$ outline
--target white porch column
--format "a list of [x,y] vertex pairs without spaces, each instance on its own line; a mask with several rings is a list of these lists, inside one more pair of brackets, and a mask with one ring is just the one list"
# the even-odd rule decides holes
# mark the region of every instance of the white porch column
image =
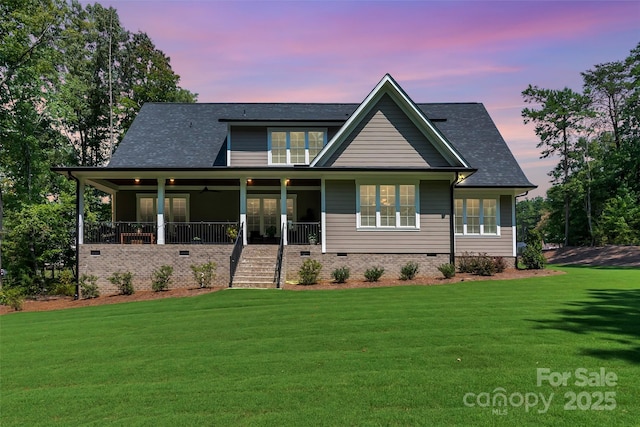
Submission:
[[114,223],[117,221],[117,209],[116,205],[117,201],[116,200],[116,196],[117,192],[115,190],[111,195],[111,222]]
[[287,178],[281,178],[280,188],[281,192],[280,196],[281,196],[280,204],[281,220],[280,218],[281,233],[283,240],[284,245],[288,245],[287,220],[287,188],[286,190],[287,182]]
[[240,225],[244,228],[242,229],[243,237],[243,246],[246,246],[248,241],[247,230],[246,212],[247,210],[247,178],[244,177],[240,179]]
[[325,178],[321,178],[321,226],[320,224],[321,230],[321,252],[326,254],[326,193]]
[[77,193],[78,202],[77,206],[78,206],[77,218],[78,224],[78,244],[84,244],[84,201],[85,181],[81,177],[78,181],[78,195]]
[[511,198],[511,205],[512,237],[512,244],[513,248],[512,251],[512,255],[517,258],[517,235],[516,212],[516,197],[514,194]]
[[165,178],[158,178],[157,181],[157,244],[161,245],[165,245],[165,223],[164,219],[165,199]]

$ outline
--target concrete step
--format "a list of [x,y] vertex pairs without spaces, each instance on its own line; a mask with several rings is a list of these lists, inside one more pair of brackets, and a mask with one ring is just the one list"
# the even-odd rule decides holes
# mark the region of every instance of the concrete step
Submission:
[[278,250],[278,246],[272,245],[249,245],[244,248],[234,276],[232,287],[241,288],[276,288],[277,286],[273,282],[273,278],[277,260]]
[[242,280],[238,281],[234,280],[232,288],[276,288],[276,284],[271,281],[272,280],[266,281],[248,281]]
[[273,277],[275,271],[274,269],[264,270],[242,270],[238,269],[236,272],[235,277]]
[[258,269],[263,268],[261,269],[271,268],[271,269],[275,268],[276,263],[276,259],[270,258],[266,259],[258,260],[251,258],[247,258],[245,259],[241,259],[238,265],[238,268],[249,269]]
[[275,263],[272,262],[267,264],[256,264],[249,262],[247,263],[240,263],[237,268],[237,271],[262,271],[264,272],[271,271],[273,272],[275,268]]
[[270,258],[268,259],[261,260],[251,259],[245,259],[240,261],[239,266],[266,266],[275,265],[275,260]]
[[235,283],[235,281],[231,289],[277,289],[277,287],[275,283],[258,283],[254,282],[248,283]]
[[273,279],[274,274],[273,273],[267,274],[257,274],[243,273],[239,273],[234,276],[234,281],[238,281],[242,280],[249,281],[253,280],[254,281],[272,281]]

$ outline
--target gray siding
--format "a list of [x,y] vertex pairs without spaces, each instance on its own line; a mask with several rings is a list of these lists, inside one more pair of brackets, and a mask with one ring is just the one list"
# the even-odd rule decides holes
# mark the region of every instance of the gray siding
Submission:
[[372,230],[360,231],[356,230],[356,195],[355,180],[334,180],[326,182],[326,230],[327,252],[368,253],[449,253],[449,218],[450,206],[448,188],[448,183],[441,181],[421,181],[420,190],[421,227],[419,231],[378,231]]
[[512,219],[512,196],[508,195],[500,195],[500,209],[501,227],[511,227],[514,225]]
[[500,198],[500,236],[456,236],[456,255],[460,255],[464,252],[479,253],[486,253],[491,256],[513,257],[513,245],[512,196],[503,194]]
[[446,253],[450,253],[450,224],[451,206],[449,181],[420,181],[420,209],[421,233],[425,233],[429,248],[428,252]]
[[513,256],[512,243],[512,231],[511,227],[503,227],[501,230],[501,236],[497,237],[467,236],[456,236],[456,255],[458,256],[465,252],[470,252],[476,254],[481,253],[485,253],[491,256],[498,256],[509,257]]
[[364,164],[371,166],[412,166],[427,167],[450,166],[447,162],[431,143],[388,95],[384,95],[359,124],[327,162],[326,166],[360,166]]
[[264,166],[268,164],[268,158],[267,154],[268,146],[267,130],[263,127],[232,127],[231,136],[231,166]]

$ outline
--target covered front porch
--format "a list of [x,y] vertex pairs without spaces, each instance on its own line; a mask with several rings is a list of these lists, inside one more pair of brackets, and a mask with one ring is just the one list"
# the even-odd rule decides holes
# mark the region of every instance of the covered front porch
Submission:
[[[79,179],[78,203],[80,207],[78,217],[79,244],[114,244],[118,245],[141,244],[167,245],[178,244],[220,245],[233,244],[238,236],[242,236],[243,244],[278,244],[282,238],[284,244],[302,245],[315,244],[321,241],[322,231],[321,214],[321,179],[260,178],[185,178],[175,177],[149,178],[145,177],[119,178],[105,179]],[[107,221],[91,221],[84,218],[84,189],[87,185],[96,187],[110,195],[111,207],[111,219]]]

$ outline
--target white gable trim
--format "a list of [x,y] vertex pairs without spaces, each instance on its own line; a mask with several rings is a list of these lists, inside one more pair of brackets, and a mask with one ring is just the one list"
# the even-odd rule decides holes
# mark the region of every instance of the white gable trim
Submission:
[[354,112],[340,129],[327,144],[310,165],[312,167],[318,164],[323,164],[339,147],[350,133],[360,122],[365,115],[385,93],[389,94],[392,98],[400,107],[409,117],[425,135],[433,137],[436,141],[436,147],[438,151],[445,150],[441,153],[446,158],[453,159],[460,164],[458,165],[469,169],[469,165],[464,159],[446,139],[441,133],[428,119],[389,74],[386,74]]

